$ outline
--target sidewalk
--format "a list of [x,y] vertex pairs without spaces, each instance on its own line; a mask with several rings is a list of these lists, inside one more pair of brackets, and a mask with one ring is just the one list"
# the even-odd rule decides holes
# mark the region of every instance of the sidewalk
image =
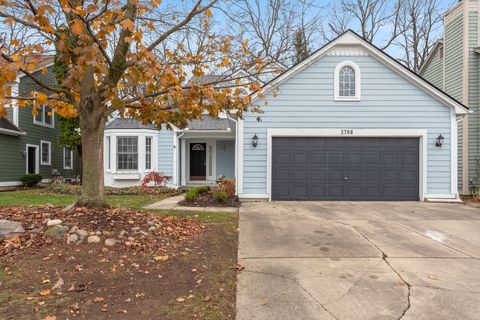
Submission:
[[183,194],[168,198],[161,201],[153,203],[144,207],[144,209],[153,209],[174,210],[185,211],[206,212],[230,212],[234,213],[238,212],[239,208],[229,207],[197,207],[179,206],[178,203],[184,199],[184,195]]

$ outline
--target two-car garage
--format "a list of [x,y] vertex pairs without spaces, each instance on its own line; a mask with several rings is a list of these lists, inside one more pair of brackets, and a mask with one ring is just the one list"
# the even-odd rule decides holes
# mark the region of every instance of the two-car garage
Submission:
[[272,153],[271,180],[272,200],[419,200],[419,137],[391,137],[385,138],[363,137],[272,137]]

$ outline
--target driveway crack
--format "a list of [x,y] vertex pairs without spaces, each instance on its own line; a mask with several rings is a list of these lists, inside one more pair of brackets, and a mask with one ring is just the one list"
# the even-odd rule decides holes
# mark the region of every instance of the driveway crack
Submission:
[[401,320],[405,315],[410,308],[411,306],[411,289],[412,285],[406,281],[398,271],[392,266],[388,260],[387,261],[388,256],[379,246],[372,241],[363,233],[354,226],[338,221],[333,222],[339,224],[352,228],[354,230],[382,254],[382,259],[388,266],[397,276],[407,288],[407,302],[405,307],[401,314],[397,319],[397,320]]
[[303,286],[300,283],[297,279],[278,274],[266,272],[250,270],[242,270],[242,272],[247,272],[261,274],[277,277],[285,279],[292,281],[296,284],[314,301],[326,312],[332,317],[336,320],[341,320],[336,316],[331,312],[331,311],[327,309],[325,305],[323,304],[317,299]]

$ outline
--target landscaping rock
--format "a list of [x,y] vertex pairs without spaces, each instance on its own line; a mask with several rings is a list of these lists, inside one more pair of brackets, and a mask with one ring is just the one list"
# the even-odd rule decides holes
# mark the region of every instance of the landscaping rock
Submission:
[[52,227],[58,225],[60,225],[62,222],[62,220],[58,219],[55,219],[47,221],[46,225],[48,226],[46,227]]
[[119,237],[122,238],[126,235],[127,235],[127,231],[123,230],[121,232],[120,230]]
[[101,231],[95,231],[95,235],[99,236],[103,233]]
[[117,242],[117,240],[115,239],[108,238],[110,239],[106,239],[105,242],[105,246],[114,246]]
[[11,236],[16,234],[25,232],[25,231],[21,223],[19,222],[7,220],[0,220],[0,238],[7,237]]
[[67,240],[67,243],[74,243],[78,241],[78,235],[76,234],[70,234]]
[[134,227],[133,226],[132,231],[138,231],[142,228],[138,227]]
[[149,230],[151,232],[156,230],[156,227],[155,226],[151,226],[148,228],[148,232]]
[[99,240],[101,240],[99,236],[95,235],[91,236],[89,236],[87,240],[88,243],[97,243],[101,241]]
[[55,225],[49,228],[45,231],[45,235],[49,236],[50,237],[59,238],[63,237],[67,232],[68,234],[69,228],[66,226],[59,225]]
[[78,227],[76,226],[74,226],[70,229],[69,233],[75,233],[78,229]]
[[155,222],[153,221],[147,221],[147,224],[150,226],[154,226],[155,224]]
[[85,237],[88,236],[88,232],[86,230],[82,229],[78,229],[74,232],[77,232],[75,233],[81,237]]

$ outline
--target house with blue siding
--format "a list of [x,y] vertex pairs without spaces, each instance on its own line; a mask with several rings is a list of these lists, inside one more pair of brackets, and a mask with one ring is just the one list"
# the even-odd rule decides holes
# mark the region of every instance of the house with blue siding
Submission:
[[108,185],[119,186],[138,184],[146,173],[155,169],[173,177],[169,184],[174,187],[213,184],[218,176],[235,178],[239,199],[290,200],[458,200],[457,183],[457,117],[467,114],[468,110],[464,105],[412,72],[353,32],[347,31],[300,63],[282,73],[265,84],[261,95],[252,94],[254,103],[262,106],[264,114],[246,113],[242,119],[226,115],[215,118],[206,115],[201,119],[190,122],[186,128],[159,129],[128,119],[116,119],[109,124],[105,132],[105,180]]

